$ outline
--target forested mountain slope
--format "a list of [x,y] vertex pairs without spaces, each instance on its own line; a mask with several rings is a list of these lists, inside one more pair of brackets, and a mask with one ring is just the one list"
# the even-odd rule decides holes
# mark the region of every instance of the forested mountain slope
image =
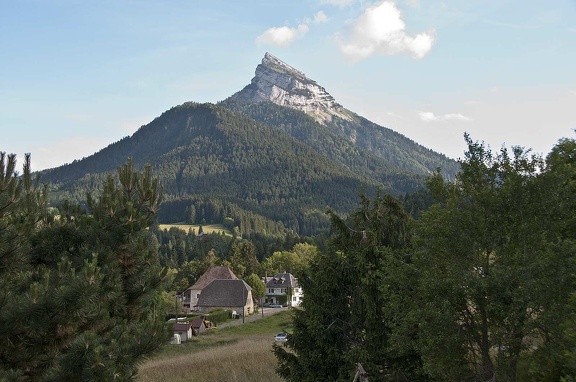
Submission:
[[[422,185],[423,177],[404,173],[378,159],[357,151],[348,152],[347,161],[336,161],[282,131],[213,104],[186,103],[164,113],[149,124],[139,129],[133,136],[112,144],[94,155],[68,165],[46,171],[42,179],[51,183],[53,200],[74,199],[79,201],[109,172],[113,171],[130,156],[135,166],[150,164],[155,175],[159,177],[164,190],[166,211],[173,211],[160,215],[166,221],[206,219],[249,212],[302,234],[311,234],[314,227],[305,228],[310,215],[321,215],[328,206],[344,213],[354,207],[361,190],[372,195],[377,188],[396,195],[416,190]],[[198,212],[200,204],[218,210],[210,216]],[[182,212],[190,209],[194,205],[193,219]],[[176,203],[177,208],[171,208],[170,203]]]
[[258,67],[250,85],[218,104],[186,103],[168,110],[133,134],[88,157],[60,167],[44,171],[41,178],[50,184],[51,203],[58,203],[66,199],[81,202],[85,200],[86,195],[102,185],[105,178],[130,158],[137,169],[149,164],[164,189],[164,200],[159,216],[160,222],[227,223],[244,234],[265,232],[274,235],[282,235],[289,231],[301,235],[314,235],[330,227],[325,212],[328,207],[339,213],[347,214],[356,205],[360,192],[372,197],[377,189],[395,196],[403,196],[422,188],[426,177],[439,168],[447,179],[452,179],[458,170],[458,163],[420,145],[395,131],[375,124],[342,107],[322,87],[299,71],[267,53]]

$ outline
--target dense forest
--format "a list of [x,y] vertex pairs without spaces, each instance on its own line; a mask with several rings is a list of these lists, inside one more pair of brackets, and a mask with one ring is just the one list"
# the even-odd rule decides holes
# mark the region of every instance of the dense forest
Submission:
[[316,122],[312,117],[301,111],[280,106],[271,102],[243,103],[230,98],[218,104],[234,111],[244,114],[256,120],[274,127],[307,144],[320,153],[337,162],[342,164],[356,172],[385,179],[406,172],[415,174],[428,175],[440,168],[443,175],[448,179],[453,179],[459,168],[457,162],[422,146],[395,131],[378,125],[349,111],[353,117],[352,121],[334,117],[324,125]]
[[137,169],[149,163],[153,172],[158,175],[164,197],[159,216],[160,222],[221,223],[231,219],[243,235],[264,232],[271,235],[284,235],[289,232],[306,237],[328,231],[329,223],[324,213],[328,207],[345,214],[352,209],[360,192],[374,196],[377,189],[400,197],[423,188],[425,178],[424,171],[410,171],[357,147],[300,112],[264,104],[254,105],[255,109],[269,116],[267,122],[276,124],[283,119],[289,128],[285,131],[216,105],[188,103],[169,110],[149,124],[139,129],[132,137],[122,139],[90,157],[42,173],[42,179],[50,184],[49,195],[52,204],[56,205],[66,199],[83,203],[87,192],[93,191],[129,157]]

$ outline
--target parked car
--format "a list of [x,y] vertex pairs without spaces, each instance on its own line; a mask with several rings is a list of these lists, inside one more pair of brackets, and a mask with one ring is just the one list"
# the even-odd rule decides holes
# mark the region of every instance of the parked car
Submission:
[[281,333],[276,334],[275,338],[273,339],[277,342],[286,342],[288,339],[288,333],[284,332],[279,332]]
[[280,304],[270,304],[269,307],[272,308],[282,308],[282,305]]

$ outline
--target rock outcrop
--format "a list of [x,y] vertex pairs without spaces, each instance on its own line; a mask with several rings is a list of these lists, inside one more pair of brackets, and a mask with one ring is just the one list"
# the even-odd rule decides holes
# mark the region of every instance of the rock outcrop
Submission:
[[255,103],[269,101],[279,105],[289,107],[303,111],[321,123],[331,121],[334,115],[346,120],[353,120],[352,114],[340,105],[335,100],[325,89],[309,78],[303,73],[287,64],[267,52],[261,63],[256,67],[255,75],[250,84],[229,98],[237,101],[249,103]]

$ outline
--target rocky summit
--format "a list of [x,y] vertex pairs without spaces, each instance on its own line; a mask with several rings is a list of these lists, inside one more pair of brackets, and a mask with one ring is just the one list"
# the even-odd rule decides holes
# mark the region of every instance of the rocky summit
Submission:
[[281,106],[285,106],[303,111],[314,118],[317,122],[323,123],[331,121],[334,115],[345,120],[352,120],[352,114],[336,102],[334,98],[322,87],[315,81],[310,79],[303,73],[270,54],[266,53],[261,63],[256,68],[255,75],[250,84],[232,96],[231,100],[247,103],[272,102]]

